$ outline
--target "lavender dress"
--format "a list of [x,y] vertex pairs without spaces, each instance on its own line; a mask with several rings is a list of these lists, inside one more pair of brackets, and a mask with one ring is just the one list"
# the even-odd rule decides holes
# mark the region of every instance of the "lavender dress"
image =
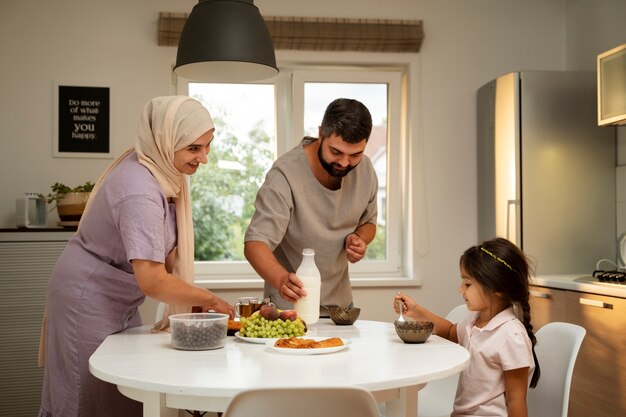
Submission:
[[45,352],[46,358],[40,417],[111,416],[142,416],[142,405],[122,395],[114,385],[102,381],[89,374],[88,359],[107,336],[141,324],[138,309],[145,297],[137,285],[129,259],[145,259],[163,263],[167,255],[176,245],[176,222],[174,205],[168,202],[158,183],[147,169],[139,164],[135,153],[131,153],[103,182],[81,225],[79,232],[72,238],[54,268],[47,292],[47,326]]

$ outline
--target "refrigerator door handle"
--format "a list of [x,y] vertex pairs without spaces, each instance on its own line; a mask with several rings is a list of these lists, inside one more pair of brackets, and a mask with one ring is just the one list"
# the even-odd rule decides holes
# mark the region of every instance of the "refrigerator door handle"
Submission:
[[[507,240],[511,240],[509,230],[510,232],[511,220],[511,207],[512,205],[514,210],[515,210],[519,201],[520,200],[515,199],[513,200],[507,200],[506,219],[506,236],[505,236]],[[514,222],[512,227],[516,227],[516,222]]]

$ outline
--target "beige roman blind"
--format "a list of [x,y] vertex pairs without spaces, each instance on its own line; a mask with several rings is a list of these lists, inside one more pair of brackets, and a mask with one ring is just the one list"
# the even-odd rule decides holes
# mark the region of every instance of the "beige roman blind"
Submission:
[[[392,52],[419,52],[424,38],[423,22],[419,20],[392,20],[290,17],[271,17],[264,17],[268,27],[275,49],[331,51]],[[180,35],[188,14],[161,12],[159,16],[158,29],[158,45],[163,46],[177,46]]]
[[180,36],[188,15],[183,13],[168,13],[162,12],[159,14],[158,25],[158,46],[177,46],[179,41]]

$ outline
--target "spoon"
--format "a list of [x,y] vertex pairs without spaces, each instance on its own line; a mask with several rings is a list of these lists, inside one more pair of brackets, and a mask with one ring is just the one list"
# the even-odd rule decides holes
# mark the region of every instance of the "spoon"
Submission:
[[399,317],[396,321],[400,323],[404,323],[406,321],[403,316],[404,303],[400,300],[398,300],[399,306],[399,313],[400,311]]

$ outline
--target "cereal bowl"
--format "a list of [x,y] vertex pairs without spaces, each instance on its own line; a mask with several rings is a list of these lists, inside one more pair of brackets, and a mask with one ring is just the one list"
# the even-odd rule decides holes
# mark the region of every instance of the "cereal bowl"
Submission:
[[183,314],[173,315],[169,317],[171,330],[171,343],[174,348],[182,350],[205,350],[223,348],[226,339],[229,315],[217,313],[191,313],[189,314]]
[[395,330],[399,337],[406,343],[424,343],[431,335],[434,327],[434,323],[429,321],[408,321],[400,322],[396,320],[394,323]]
[[331,319],[335,324],[340,325],[350,325],[354,323],[358,318],[360,313],[360,308],[355,307],[351,307],[343,308],[336,306],[327,306],[328,311]]

